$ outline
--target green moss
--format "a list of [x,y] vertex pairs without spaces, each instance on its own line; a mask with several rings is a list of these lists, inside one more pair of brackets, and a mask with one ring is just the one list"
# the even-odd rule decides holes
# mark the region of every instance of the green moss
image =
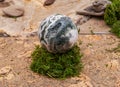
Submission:
[[111,3],[111,5],[108,5],[105,11],[104,18],[105,22],[109,25],[113,25],[113,22],[114,24],[117,20],[117,19],[115,12],[114,7]]
[[107,6],[105,11],[104,18],[105,22],[109,25],[113,25],[116,21],[120,19],[120,0],[113,0],[112,4],[111,4]]
[[120,21],[118,21],[114,23],[111,29],[111,32],[118,36],[120,39]]
[[120,37],[120,0],[112,0],[112,4],[108,5],[105,11],[104,18],[105,22],[109,25],[110,25],[111,28],[112,26],[111,31],[112,32],[119,37]]
[[40,74],[48,76],[54,78],[65,78],[73,76],[79,75],[79,73],[82,69],[83,66],[81,60],[82,54],[81,56],[79,47],[76,46],[72,48],[72,49],[65,53],[61,54],[53,54],[48,52],[48,51],[41,47],[37,46],[36,47],[33,53],[32,52],[32,57],[33,61],[30,67],[32,71],[36,72]]

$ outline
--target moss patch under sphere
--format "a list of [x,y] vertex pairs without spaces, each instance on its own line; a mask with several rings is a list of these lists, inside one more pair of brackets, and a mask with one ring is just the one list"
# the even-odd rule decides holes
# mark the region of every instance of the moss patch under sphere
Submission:
[[32,71],[36,72],[40,74],[44,75],[54,78],[66,79],[65,78],[79,75],[79,74],[82,69],[83,65],[81,61],[82,53],[81,55],[79,47],[75,46],[72,49],[65,53],[60,54],[56,54],[50,53],[45,49],[39,46],[36,46],[36,47],[33,53],[32,54],[32,59],[33,61],[30,67]]

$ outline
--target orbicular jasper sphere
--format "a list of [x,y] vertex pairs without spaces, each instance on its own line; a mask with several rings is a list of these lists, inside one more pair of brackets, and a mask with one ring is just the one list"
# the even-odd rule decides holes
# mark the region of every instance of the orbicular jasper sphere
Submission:
[[70,18],[66,16],[58,14],[54,14],[56,15],[52,15],[48,17],[42,21],[40,26],[39,29],[38,33],[40,41],[43,47],[45,47],[49,52],[56,53],[63,53],[67,51],[68,50],[73,47],[78,38],[78,30],[77,28]]

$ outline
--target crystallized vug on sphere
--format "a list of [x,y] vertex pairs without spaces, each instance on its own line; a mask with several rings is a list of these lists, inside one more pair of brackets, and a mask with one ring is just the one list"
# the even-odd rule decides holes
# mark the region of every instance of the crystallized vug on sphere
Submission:
[[63,53],[67,51],[68,50],[73,47],[78,38],[78,30],[77,28],[70,18],[66,16],[58,14],[54,14],[56,15],[52,15],[43,20],[40,26],[38,33],[40,41],[43,47],[45,47],[49,52],[56,53]]

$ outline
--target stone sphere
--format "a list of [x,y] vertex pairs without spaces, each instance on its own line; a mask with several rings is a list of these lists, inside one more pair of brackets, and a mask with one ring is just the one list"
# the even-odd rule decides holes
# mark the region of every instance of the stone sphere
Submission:
[[54,14],[56,15],[52,15],[48,17],[42,21],[38,31],[39,38],[42,45],[44,47],[50,52],[55,53],[63,53],[67,51],[71,48],[73,47],[76,42],[78,38],[78,30],[76,26],[69,17],[65,16],[66,15]]

